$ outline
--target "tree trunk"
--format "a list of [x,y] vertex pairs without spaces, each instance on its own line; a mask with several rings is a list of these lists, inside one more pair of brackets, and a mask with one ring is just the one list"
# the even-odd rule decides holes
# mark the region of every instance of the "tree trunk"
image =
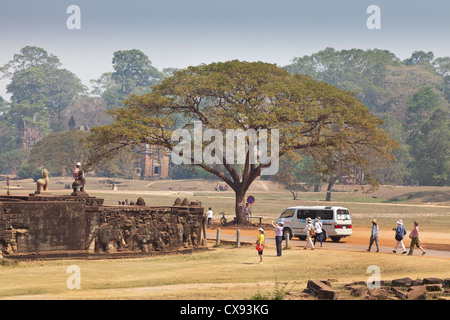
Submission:
[[238,225],[244,223],[243,207],[244,203],[243,203],[245,195],[245,191],[242,190],[242,188],[238,188],[240,189],[235,190],[235,205],[236,221]]
[[332,174],[329,179],[327,188],[326,201],[331,201],[331,192],[332,188],[337,180],[337,177],[333,177]]

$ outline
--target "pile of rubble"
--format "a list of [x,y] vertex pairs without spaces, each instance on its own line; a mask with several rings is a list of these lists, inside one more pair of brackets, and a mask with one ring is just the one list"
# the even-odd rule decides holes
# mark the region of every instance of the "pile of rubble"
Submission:
[[450,300],[450,278],[442,279],[430,277],[428,278],[414,280],[407,278],[395,279],[391,281],[380,281],[380,286],[376,289],[370,289],[364,281],[336,286],[332,286],[331,282],[337,281],[332,279],[326,280],[312,280],[308,281],[306,290],[305,288],[301,294],[291,293],[288,294],[288,299],[306,299],[333,300],[347,300],[352,299],[357,300],[361,299],[366,300],[422,300],[429,299]]

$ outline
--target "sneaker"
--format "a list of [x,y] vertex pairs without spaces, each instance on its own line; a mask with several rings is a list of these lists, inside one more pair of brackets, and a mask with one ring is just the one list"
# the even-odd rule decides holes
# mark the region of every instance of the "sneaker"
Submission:
[[403,253],[402,251],[402,254],[406,254],[407,252],[408,251],[404,251]]
[[410,256],[413,254],[409,253],[406,255]]
[[426,253],[427,252],[423,252],[422,255],[425,255]]
[[393,250],[393,253],[396,253],[396,250]]

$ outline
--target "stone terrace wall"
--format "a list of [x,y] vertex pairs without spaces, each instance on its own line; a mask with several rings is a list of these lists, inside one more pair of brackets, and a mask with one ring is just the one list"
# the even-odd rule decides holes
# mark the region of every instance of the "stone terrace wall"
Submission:
[[103,206],[103,199],[92,197],[38,195],[25,197],[0,196],[0,253],[12,255],[26,253],[60,251],[93,251],[100,252],[135,250],[147,252],[151,251],[174,250],[181,247],[198,246],[201,241],[201,229],[204,209],[198,203],[189,201],[185,199],[181,204],[178,198],[177,203],[170,207],[158,207],[141,205],[115,206]]

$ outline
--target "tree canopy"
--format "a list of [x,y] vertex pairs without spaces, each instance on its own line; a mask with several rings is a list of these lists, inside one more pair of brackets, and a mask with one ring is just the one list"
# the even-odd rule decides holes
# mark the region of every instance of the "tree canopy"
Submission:
[[[277,157],[291,151],[305,149],[323,149],[337,147],[352,154],[355,161],[360,156],[359,147],[370,148],[381,156],[390,157],[395,141],[379,127],[382,121],[370,113],[368,109],[356,98],[354,93],[339,89],[327,83],[314,80],[308,76],[291,74],[284,69],[272,64],[260,62],[243,62],[236,60],[192,67],[177,71],[172,76],[155,85],[151,93],[139,96],[132,95],[125,103],[126,107],[110,111],[115,118],[113,123],[105,126],[94,128],[87,139],[90,157],[89,161],[90,165],[101,162],[112,157],[123,148],[139,148],[141,144],[159,145],[173,151],[180,141],[172,138],[172,133],[177,129],[174,115],[181,113],[186,121],[182,127],[192,131],[195,121],[200,121],[203,128],[217,129],[214,143],[203,142],[203,152],[219,140],[219,133],[223,138],[230,129],[247,131],[251,129],[258,133],[269,132],[268,140],[274,141],[273,129],[278,130],[279,138]],[[275,164],[272,157],[270,163],[252,163],[248,138],[245,150],[245,162],[240,166],[236,166],[236,158],[228,158],[226,154],[214,154],[220,159],[218,168],[204,161],[198,162],[198,154],[183,155],[191,159],[192,164],[214,174],[224,181],[236,192],[236,215],[239,223],[243,218],[241,207],[245,194],[253,181],[261,175],[263,169]],[[273,144],[270,149],[272,156],[275,152]]]

